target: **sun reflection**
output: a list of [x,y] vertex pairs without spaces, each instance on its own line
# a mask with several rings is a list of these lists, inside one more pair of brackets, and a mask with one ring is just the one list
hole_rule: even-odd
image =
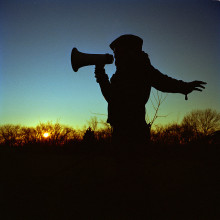
[[43,137],[48,138],[49,137],[49,133],[47,132],[46,131],[43,135]]

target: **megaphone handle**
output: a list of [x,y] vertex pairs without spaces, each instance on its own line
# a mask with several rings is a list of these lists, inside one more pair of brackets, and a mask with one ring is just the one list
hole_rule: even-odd
[[95,77],[97,82],[100,83],[102,80],[103,82],[103,79],[107,77],[108,79],[108,77],[105,72],[104,65],[103,64],[99,64],[95,66]]

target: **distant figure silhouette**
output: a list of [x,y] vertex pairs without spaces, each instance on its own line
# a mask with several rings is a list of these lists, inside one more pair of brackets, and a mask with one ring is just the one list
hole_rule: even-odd
[[183,82],[184,81],[174,79],[163,74],[152,66],[148,54],[142,51],[143,40],[139,37],[134,35],[122,35],[110,44],[110,48],[113,50],[115,59],[116,71],[109,81],[108,75],[105,72],[104,65],[96,65],[95,70],[95,77],[100,86],[102,93],[108,104],[108,118],[107,122],[110,123],[113,128],[113,141],[117,143],[146,143],[149,139],[149,128],[145,120],[145,107],[150,95],[151,87],[163,92],[176,93],[183,93],[187,101],[187,94],[188,94],[195,90],[200,91],[205,88],[202,84],[207,84],[203,81]]
[[94,131],[90,128],[92,127],[89,127],[84,134],[83,139],[84,142],[88,144],[93,144],[95,141],[95,136]]

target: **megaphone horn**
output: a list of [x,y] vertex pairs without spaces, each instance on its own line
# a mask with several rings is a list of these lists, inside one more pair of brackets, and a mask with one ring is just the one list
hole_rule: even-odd
[[73,70],[76,72],[78,71],[78,69],[84,66],[93,65],[99,65],[99,64],[103,65],[108,64],[112,64],[114,59],[113,56],[114,55],[106,54],[91,54],[83,53],[78,51],[77,48],[73,48],[71,54],[71,62]]

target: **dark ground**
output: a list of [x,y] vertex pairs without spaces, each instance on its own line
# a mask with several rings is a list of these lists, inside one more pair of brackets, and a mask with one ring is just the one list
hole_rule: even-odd
[[71,150],[75,147],[59,149],[41,148],[27,147],[21,150],[14,148],[0,147],[0,219],[6,220],[29,219],[63,219],[113,220],[134,219],[153,219],[215,220],[220,219],[219,184],[216,183],[219,176],[219,146],[150,146],[146,149],[127,153],[123,150],[119,151],[114,151],[107,147],[100,146],[95,149],[90,145],[90,149],[80,148],[84,150]]

